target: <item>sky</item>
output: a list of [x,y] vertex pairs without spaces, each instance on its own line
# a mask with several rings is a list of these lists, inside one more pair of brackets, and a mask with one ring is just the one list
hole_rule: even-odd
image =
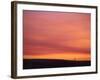
[[65,12],[47,11],[38,11],[24,10],[23,13],[23,35],[24,33],[23,42],[23,53],[24,59],[56,59],[73,60],[78,60],[76,61],[85,60],[90,60],[91,56],[90,51],[91,48],[90,47],[90,27],[91,25],[90,20],[91,15],[88,13],[81,13],[69,12]]

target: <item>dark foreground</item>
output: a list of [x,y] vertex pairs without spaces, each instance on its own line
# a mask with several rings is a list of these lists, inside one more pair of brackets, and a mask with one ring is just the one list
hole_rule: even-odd
[[23,62],[23,69],[33,69],[46,68],[51,68],[64,67],[69,67],[82,66],[90,66],[91,64],[90,63],[92,62],[88,61],[76,61],[64,60],[50,59],[24,59]]

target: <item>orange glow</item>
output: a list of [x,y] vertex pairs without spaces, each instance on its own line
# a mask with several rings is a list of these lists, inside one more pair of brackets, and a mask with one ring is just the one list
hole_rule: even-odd
[[41,11],[30,11],[25,10],[23,13],[24,19],[23,17],[24,22],[23,23],[24,27],[23,32],[24,30],[23,45],[24,43],[23,50],[24,59],[33,59],[37,58],[37,59],[41,58],[46,59],[57,59],[74,60],[90,60],[91,56],[90,51],[91,47],[90,42],[90,16],[92,16],[88,13],[81,13],[65,12]]
[[[24,55],[24,59],[56,59],[69,60],[82,61],[89,61],[90,59],[90,55],[89,54],[81,53],[83,54],[77,53],[72,54],[74,53],[63,53],[57,54],[59,53],[54,53],[52,54],[47,54],[41,55],[43,54],[39,55]],[[67,55],[66,56],[66,54],[67,54]]]

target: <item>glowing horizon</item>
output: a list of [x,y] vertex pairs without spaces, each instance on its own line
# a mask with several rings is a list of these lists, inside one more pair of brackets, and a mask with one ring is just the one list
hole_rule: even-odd
[[68,52],[66,56],[66,53],[62,53],[58,54],[59,53],[52,53],[54,54],[48,54],[50,55],[46,54],[41,55],[43,54],[39,55],[24,55],[24,59],[53,59],[66,60],[70,60],[75,61],[73,60],[78,61],[90,61],[90,57],[91,58],[89,54],[83,54],[85,53],[81,54],[77,53],[72,54],[74,53],[69,53],[68,55]]

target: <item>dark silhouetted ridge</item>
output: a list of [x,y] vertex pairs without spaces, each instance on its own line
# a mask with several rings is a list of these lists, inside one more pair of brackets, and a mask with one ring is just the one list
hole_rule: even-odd
[[51,68],[64,67],[71,67],[84,66],[90,66],[91,64],[90,63],[92,62],[88,61],[78,61],[66,60],[52,59],[24,59],[23,62],[23,69],[33,69],[46,68]]

